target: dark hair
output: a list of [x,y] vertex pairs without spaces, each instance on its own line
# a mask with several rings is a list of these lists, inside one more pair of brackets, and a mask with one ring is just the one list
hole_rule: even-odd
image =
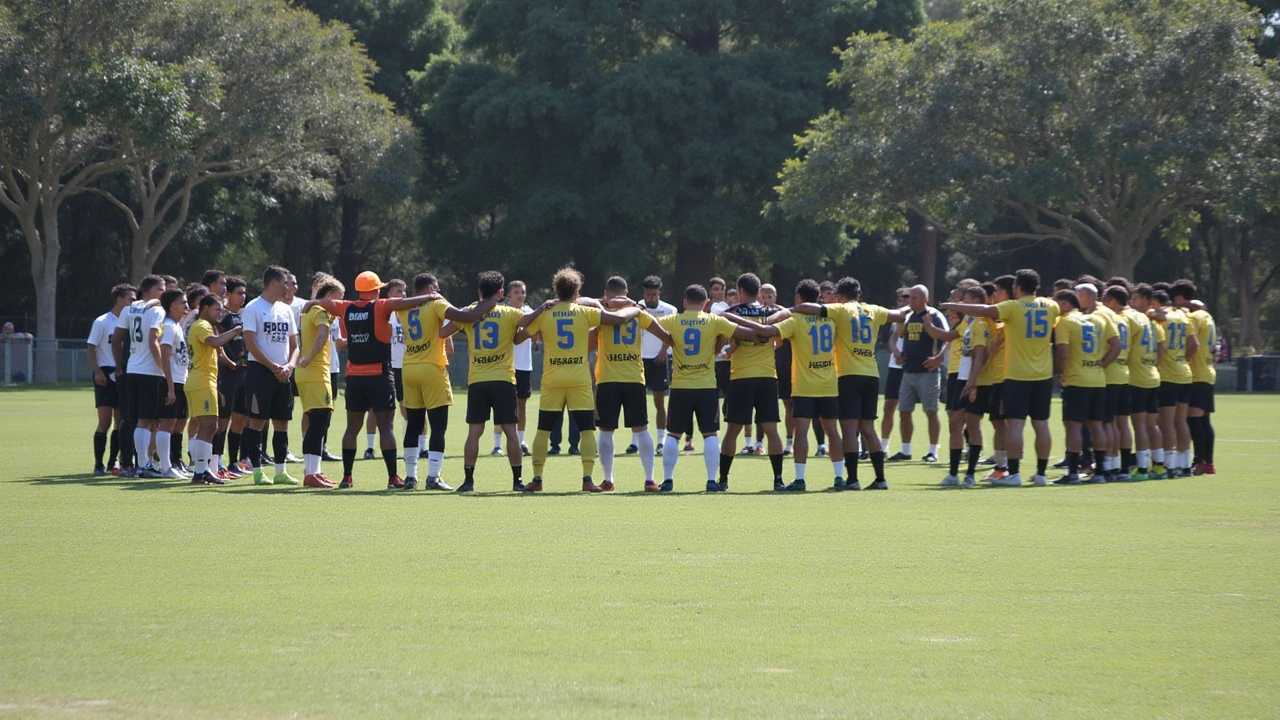
[[628,285],[625,279],[620,276],[615,275],[608,278],[605,284],[605,290],[613,293],[626,294],[628,290]]
[[1066,278],[1060,278],[1054,281],[1053,286],[1054,290],[1072,289],[1076,283],[1071,280]]
[[1075,284],[1091,284],[1098,288],[1104,287],[1102,281],[1094,276],[1086,273],[1079,276],[1077,279]]
[[661,278],[656,275],[648,275],[641,282],[641,287],[646,290],[653,289],[661,289],[663,286]]
[[1171,284],[1167,282],[1157,282],[1152,284],[1153,290],[1160,291],[1169,291],[1171,288]]
[[345,288],[342,283],[334,278],[330,277],[319,285],[316,289],[314,294],[313,299],[325,299],[332,292],[337,291],[341,294],[345,294]]
[[687,287],[684,293],[685,302],[705,303],[708,297],[707,290],[702,285],[696,284],[692,284]]
[[722,278],[718,277],[712,277],[708,282],[708,287],[714,287],[718,285],[722,287],[727,287],[726,282]]
[[171,305],[175,302],[180,299],[185,301],[186,296],[185,292],[179,289],[167,290],[160,296],[160,306],[163,310],[166,316],[168,315]]
[[188,306],[193,307],[197,306],[202,298],[210,294],[209,288],[201,284],[192,284],[185,290]]
[[1132,295],[1141,297],[1148,300],[1152,299],[1154,295],[1154,289],[1151,285],[1144,283],[1139,283],[1132,287]]
[[211,269],[204,272],[201,280],[201,284],[207,287],[210,287],[228,276],[222,270]]
[[158,287],[165,285],[165,279],[158,275],[148,275],[143,278],[138,287],[138,294],[141,295],[147,294]]
[[111,295],[113,303],[126,296],[130,292],[137,293],[137,288],[130,284],[126,283],[122,283],[113,287],[111,291]]
[[985,303],[987,299],[987,294],[981,285],[965,286],[962,291],[964,297],[973,299],[980,303]]
[[211,293],[207,293],[202,297],[200,298],[198,307],[202,312],[204,308],[217,304],[221,306],[221,299],[218,295]]
[[1151,297],[1162,305],[1169,305],[1171,301],[1169,293],[1164,290],[1154,290]]
[[1197,287],[1194,282],[1188,279],[1179,279],[1173,283],[1170,289],[1170,295],[1175,298],[1180,297],[1188,301],[1195,299],[1197,295]]
[[489,298],[494,296],[505,288],[505,278],[501,272],[491,270],[480,272],[477,276],[477,283],[480,291],[484,298]]
[[274,265],[270,265],[263,271],[263,288],[265,289],[271,282],[275,281],[284,282],[290,271],[280,266]]
[[1130,294],[1127,288],[1121,285],[1109,285],[1103,293],[1104,299],[1112,299],[1122,306],[1127,306],[1130,298]]
[[1080,309],[1080,302],[1077,294],[1074,290],[1066,289],[1058,290],[1053,296],[1054,301],[1066,301],[1073,307],[1076,309]]
[[997,288],[994,282],[983,282],[981,286],[988,298],[992,298]]
[[995,287],[1003,291],[1012,297],[1016,281],[1015,276],[1006,274],[996,277],[992,282]]
[[1015,286],[1026,294],[1031,295],[1035,294],[1039,288],[1040,282],[1040,276],[1035,270],[1029,269],[1021,269],[1015,272]]
[[583,281],[583,276],[579,271],[571,267],[564,267],[557,271],[553,277],[553,288],[559,300],[564,301],[571,301],[576,293],[580,291]]
[[861,295],[861,286],[859,281],[852,277],[842,277],[836,283],[836,292],[850,300],[858,300]]
[[421,294],[434,285],[438,285],[438,279],[434,274],[427,272],[417,274],[414,278],[414,290],[415,294]]
[[747,295],[754,297],[758,294],[762,283],[760,278],[755,273],[747,272],[740,275],[737,280],[737,287]]
[[174,276],[166,274],[162,274],[160,277],[165,281],[167,288],[171,287],[176,290],[180,284],[179,280]]
[[402,279],[396,278],[394,279],[388,280],[385,286],[385,290],[388,291],[394,288],[398,288],[403,291],[407,291],[407,283]]
[[819,288],[821,293],[831,293],[836,292],[836,284],[828,280],[824,280],[819,284]]
[[795,294],[800,297],[803,302],[816,302],[820,299],[821,289],[817,281],[810,279],[803,279],[796,286]]
[[247,282],[242,277],[236,276],[229,276],[227,279],[227,290],[228,294],[242,287],[247,287]]

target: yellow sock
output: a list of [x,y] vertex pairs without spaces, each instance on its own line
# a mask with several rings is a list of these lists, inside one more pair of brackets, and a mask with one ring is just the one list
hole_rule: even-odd
[[550,431],[539,429],[536,432],[532,448],[533,470],[533,476],[536,478],[541,478],[548,454]]
[[584,477],[589,477],[593,472],[597,450],[596,430],[582,430],[580,433],[580,439],[579,448],[581,453],[581,457]]

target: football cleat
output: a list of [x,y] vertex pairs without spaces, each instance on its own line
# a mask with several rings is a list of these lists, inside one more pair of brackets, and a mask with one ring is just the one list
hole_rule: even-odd
[[285,463],[302,463],[302,458],[297,457],[291,450],[286,451]]
[[849,491],[861,491],[862,488],[858,480],[855,479],[851,480],[847,480],[844,486],[844,490]]
[[467,480],[462,483],[456,490],[456,492],[461,493],[469,493],[474,491],[474,485],[473,481]]
[[826,444],[819,444],[816,452],[815,453],[815,457],[826,457],[828,454],[828,452]]
[[397,475],[393,475],[388,478],[387,485],[387,490],[398,489],[405,489],[405,481]]
[[101,465],[96,465],[93,470],[93,476],[105,476],[107,473],[105,466]]
[[755,454],[754,448],[750,445],[747,445],[737,454],[745,456]]
[[606,480],[601,483],[599,487],[602,492],[606,492],[613,491],[615,487],[614,483],[610,480]]
[[892,462],[908,461],[912,459],[912,456],[899,451],[899,452],[888,458],[887,457],[887,461]]
[[886,480],[882,478],[878,478],[869,485],[867,486],[866,490],[885,490],[889,489]]
[[1031,481],[1033,485],[1038,486],[1045,486],[1048,484],[1047,477],[1043,475],[1036,474],[1036,475],[1031,476]]
[[341,461],[341,457],[334,455],[327,450],[325,450],[321,455],[322,460],[326,462],[337,462]]
[[301,481],[293,477],[286,472],[282,472],[275,475],[272,480],[273,484],[280,485],[286,485],[297,486],[301,485]]
[[[523,492],[526,490],[526,486],[524,482],[518,479],[513,479],[512,486],[512,492]],[[463,484],[469,484],[468,482]]]
[[595,484],[590,477],[584,477],[582,483],[582,492],[596,493],[603,492],[602,488]]
[[638,446],[633,443],[629,444],[625,450],[625,454],[636,454],[639,450]]
[[1013,474],[1005,473],[999,478],[994,477],[995,473],[990,480],[992,487],[1021,487],[1022,483],[1020,474]]
[[806,492],[806,484],[804,479],[797,479],[786,486],[786,491],[791,492]]
[[994,469],[991,474],[984,479],[987,482],[991,482],[993,483],[1008,476],[1010,474],[1006,471],[1008,470]]
[[930,463],[934,463],[938,462],[937,456],[933,453],[928,453],[922,457],[922,462]]
[[524,492],[543,492],[543,482],[540,477],[536,477],[531,481],[523,486],[522,491]]
[[255,485],[269,485],[273,484],[272,479],[267,477],[261,468],[255,468],[253,472],[253,481]]
[[940,486],[949,487],[958,486],[960,482],[959,476],[949,474],[940,482]]
[[1065,458],[1061,461],[1050,466],[1054,469],[1068,469],[1069,465],[1069,461]]
[[836,491],[842,491],[846,489],[846,485],[845,480],[841,477],[836,477],[833,482],[832,489]]
[[706,492],[711,493],[721,492],[720,484],[714,480],[708,480],[706,484]]
[[1201,475],[1212,475],[1216,474],[1216,469],[1212,463],[1204,462],[1196,464],[1193,469],[1194,474],[1198,476]]
[[362,457],[366,460],[372,460],[376,458],[376,455],[374,449],[370,447],[371,448],[367,448]]
[[340,481],[338,485],[338,489],[349,489],[353,488],[354,484],[353,476],[348,475],[344,475]]
[[660,489],[658,484],[651,480],[645,482],[644,487],[644,492],[659,492]]
[[403,480],[403,484],[401,489],[408,490],[415,490],[417,487],[417,479],[414,477],[408,477]]
[[976,486],[976,482],[974,476],[970,475],[965,475],[962,481],[962,486],[965,488],[972,488]]
[[687,452],[691,453],[696,451],[692,440],[687,440],[683,448],[683,452]]
[[1071,473],[1053,481],[1053,484],[1058,485],[1078,485],[1082,484],[1082,481],[1078,474]]
[[424,489],[427,490],[451,491],[454,489],[446,483],[442,478],[429,476],[424,482]]
[[309,475],[305,475],[303,481],[303,486],[310,488],[319,488],[324,489],[333,488],[333,484],[325,479],[321,474],[311,474]]
[[164,479],[187,480],[192,479],[176,467],[171,467],[167,470],[161,471],[160,476]]
[[659,492],[673,492],[673,479],[665,479],[659,487]]
[[495,446],[491,451],[489,455],[492,457],[502,457],[504,454],[500,447]]
[[1150,479],[1150,475],[1142,469],[1140,468],[1134,472],[1129,475],[1129,479],[1133,481],[1144,481]]
[[523,457],[530,457],[533,453],[526,443],[521,443],[520,448],[521,446],[521,452]]
[[206,473],[205,483],[212,485],[225,485],[229,481],[211,473]]

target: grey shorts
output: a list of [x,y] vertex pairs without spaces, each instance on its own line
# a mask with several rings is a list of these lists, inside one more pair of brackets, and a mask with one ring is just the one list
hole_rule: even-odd
[[939,408],[940,386],[940,374],[936,371],[931,372],[915,373],[904,372],[900,390],[898,411],[908,413],[913,412],[917,403],[921,403],[925,412],[937,412]]

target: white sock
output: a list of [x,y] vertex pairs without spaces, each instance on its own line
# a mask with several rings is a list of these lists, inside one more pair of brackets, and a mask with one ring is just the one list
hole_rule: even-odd
[[495,449],[500,448],[502,442],[503,432],[499,428],[493,435],[494,441],[493,445]]
[[929,454],[937,455],[938,445],[936,444],[929,444]]
[[366,433],[367,447],[368,450],[373,450],[375,443],[376,433]]
[[887,454],[889,449],[889,437],[881,437],[880,440],[881,446],[881,450]]
[[645,476],[645,481],[649,482],[653,480],[655,449],[654,441],[652,435],[647,431],[637,434],[637,445],[641,463]]
[[212,469],[219,471],[221,471],[224,467],[222,460],[222,455],[213,455],[211,462]]
[[1107,458],[1110,470],[1122,470],[1125,468],[1121,468],[1119,456],[1114,456],[1114,455]]
[[275,474],[280,475],[284,474],[286,470],[286,463],[274,463]]
[[798,462],[794,464],[796,477],[797,480],[805,480],[806,463],[798,463]]
[[304,452],[303,457],[303,472],[304,478],[315,474],[313,467],[314,465],[313,458],[319,457]]
[[442,466],[445,454],[441,451],[428,451],[428,477],[440,477],[442,470]]
[[995,466],[1000,467],[1007,467],[1007,451],[1003,450],[995,450],[994,453]]
[[170,470],[172,466],[170,458],[171,446],[171,433],[166,431],[158,431],[155,435],[157,453],[160,458],[160,469],[162,472]]
[[789,436],[785,438],[785,445],[784,450],[789,451],[793,448],[793,437]]
[[192,462],[192,471],[197,474],[207,471],[207,462],[205,459],[205,449],[202,442],[196,438],[192,438],[188,443],[188,448]]
[[717,481],[718,470],[720,459],[719,440],[717,435],[703,437],[704,451],[704,463],[707,473],[708,481],[713,482]]
[[901,442],[901,453],[908,456],[912,454],[912,442]]
[[1190,469],[1191,467],[1192,451],[1190,449],[1179,452],[1179,467],[1182,469]]
[[1150,450],[1153,459],[1156,464],[1164,464],[1165,457],[1164,454],[1165,452],[1163,448],[1153,448]]
[[680,447],[680,439],[669,434],[664,441],[663,463],[664,479],[673,479],[674,471],[679,457]]
[[519,442],[522,447],[525,443],[525,431],[519,429],[517,432]]
[[603,477],[604,481],[612,482],[613,478],[614,455],[615,451],[614,440],[614,431],[609,431],[601,430],[598,435],[597,440],[599,458],[603,471]]
[[632,430],[631,442],[630,444],[635,446],[638,448],[640,445],[640,441],[639,439],[640,433]]
[[840,478],[844,478],[845,464],[845,460],[837,461],[832,460],[832,463],[835,477]]
[[1136,458],[1139,469],[1146,470],[1150,468],[1152,451],[1148,449],[1149,450],[1140,450],[1136,451]]
[[1179,454],[1175,448],[1165,448],[1164,454],[1166,467],[1175,468],[1179,467],[1178,463],[1179,461]]
[[424,434],[419,436],[418,441],[418,449],[420,454],[426,451],[427,436]]
[[417,447],[410,447],[404,448],[404,461],[406,474],[405,478],[417,478],[417,469],[419,457],[419,451]]

